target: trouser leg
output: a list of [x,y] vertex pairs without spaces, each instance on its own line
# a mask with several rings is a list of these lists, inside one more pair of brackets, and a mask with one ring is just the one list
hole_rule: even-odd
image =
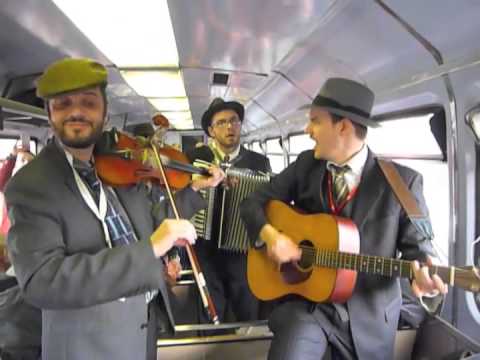
[[277,307],[272,313],[269,323],[270,328],[274,334],[269,354],[268,360],[292,360],[296,359],[309,360],[321,360],[329,347],[334,359],[351,360],[356,358],[355,351],[348,321],[342,320],[335,308],[329,305],[321,305],[313,307],[309,302],[301,300],[287,302]]
[[242,254],[230,254],[225,256],[225,268],[227,272],[227,277],[225,281],[228,289],[227,297],[232,305],[233,312],[237,321],[250,321],[258,319],[259,307],[259,302],[252,293],[249,288],[246,274],[247,270],[246,264],[247,260],[246,255]]
[[291,301],[278,306],[272,313],[269,322],[269,326],[274,335],[268,355],[268,360],[321,360],[328,346],[326,334],[315,318],[308,310],[308,303],[301,301]]

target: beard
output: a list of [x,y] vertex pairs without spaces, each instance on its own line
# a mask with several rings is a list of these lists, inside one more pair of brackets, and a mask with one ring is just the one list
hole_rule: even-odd
[[240,136],[234,136],[227,136],[224,138],[218,138],[217,141],[221,146],[227,149],[235,149],[239,146],[240,142]]
[[[95,144],[100,138],[102,134],[103,130],[104,120],[100,123],[96,123],[88,120],[83,117],[71,117],[66,119],[60,124],[52,124],[56,135],[65,146],[70,148],[81,149],[87,148]],[[65,124],[69,122],[75,122],[87,124],[91,127],[89,133],[83,134],[85,132],[78,129],[66,129]]]

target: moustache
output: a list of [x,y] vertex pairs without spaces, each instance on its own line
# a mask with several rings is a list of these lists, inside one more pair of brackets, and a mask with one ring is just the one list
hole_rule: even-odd
[[68,122],[84,123],[92,125],[91,124],[91,122],[87,119],[83,117],[69,117],[63,121],[63,124],[70,123]]

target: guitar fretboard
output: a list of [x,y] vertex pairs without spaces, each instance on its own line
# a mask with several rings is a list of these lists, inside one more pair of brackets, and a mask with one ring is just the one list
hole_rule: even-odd
[[[414,276],[411,266],[411,261],[376,256],[347,253],[302,246],[303,252],[302,258],[315,265],[321,267],[345,269],[349,269],[368,274],[379,275],[390,277],[405,277],[413,280]],[[436,274],[440,276],[442,280],[448,283],[452,283],[455,275],[453,268],[437,266],[432,266],[429,270],[430,274]]]

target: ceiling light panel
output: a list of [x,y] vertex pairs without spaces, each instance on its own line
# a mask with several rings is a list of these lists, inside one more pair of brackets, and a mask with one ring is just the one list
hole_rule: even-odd
[[149,98],[150,103],[159,111],[163,112],[174,111],[190,111],[189,104],[189,100],[185,97],[180,98]]
[[65,14],[95,45],[101,51],[118,67],[178,67],[178,54],[169,12],[166,0],[137,0],[133,2],[127,1],[99,0],[52,0]]
[[192,117],[190,111],[179,111],[177,112],[162,112],[162,113],[169,121],[171,125],[177,129],[191,129],[193,128],[193,124]]
[[121,71],[122,75],[128,84],[136,91],[138,95],[150,98],[173,97],[186,97],[186,94],[182,78],[179,71]]

